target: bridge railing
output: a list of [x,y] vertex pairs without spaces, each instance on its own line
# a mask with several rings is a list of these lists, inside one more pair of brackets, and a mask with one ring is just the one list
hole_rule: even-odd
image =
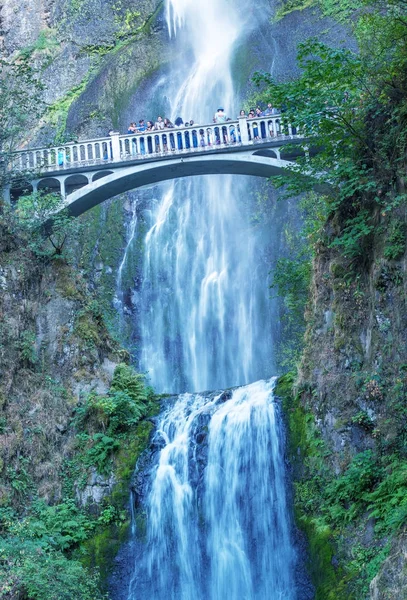
[[281,114],[249,119],[242,117],[236,120],[210,124],[140,132],[133,134],[122,135],[113,132],[109,137],[65,144],[48,148],[27,149],[15,152],[11,157],[10,169],[14,172],[24,172],[29,171],[42,173],[99,164],[124,162],[128,160],[165,156],[169,154],[176,154],[194,152],[202,152],[214,149],[239,145],[258,144],[271,141],[282,136],[298,137],[301,133],[288,123]]

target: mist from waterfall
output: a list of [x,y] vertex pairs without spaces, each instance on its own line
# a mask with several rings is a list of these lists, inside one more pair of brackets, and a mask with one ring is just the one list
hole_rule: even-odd
[[[250,224],[249,194],[254,185],[253,178],[230,176],[203,176],[161,185],[162,195],[145,215],[147,232],[144,238],[144,260],[140,288],[137,295],[137,329],[140,342],[139,368],[148,373],[154,388],[160,392],[196,391],[244,384],[273,373],[272,319],[268,285],[268,270],[262,245]],[[235,119],[239,106],[234,89],[233,58],[239,43],[250,29],[243,1],[225,1],[221,5],[214,0],[167,0],[166,11],[169,32],[180,56],[178,63],[172,66],[166,92],[170,100],[173,121],[177,116],[203,124],[210,122],[220,105]]]

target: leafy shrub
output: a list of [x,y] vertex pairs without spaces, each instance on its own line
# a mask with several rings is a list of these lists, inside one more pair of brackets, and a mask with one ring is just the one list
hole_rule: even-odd
[[[72,250],[66,243],[69,236],[77,236],[81,227],[79,220],[70,216],[65,208],[65,203],[60,194],[46,190],[40,190],[30,194],[21,196],[18,201],[15,225],[26,238],[27,244],[34,254],[41,257],[70,259]],[[42,227],[46,221],[52,218],[52,227],[46,230]]]
[[145,386],[145,379],[143,375],[136,373],[129,365],[121,364],[116,367],[109,392],[105,395],[92,394],[88,395],[83,404],[77,408],[75,421],[75,425],[79,432],[78,439],[81,443],[84,451],[84,461],[88,466],[92,465],[96,466],[99,472],[104,473],[108,471],[108,462],[112,456],[120,447],[120,438],[135,427],[140,420],[148,413],[152,391]]
[[17,537],[10,537],[5,540],[0,538],[0,598],[17,597],[26,598],[33,600],[82,600],[101,600],[103,596],[98,589],[97,579],[95,575],[91,575],[77,560],[68,560],[61,552],[49,551],[37,540],[28,540]]
[[386,241],[385,247],[383,253],[384,257],[389,260],[396,260],[400,258],[404,254],[406,247],[406,228],[404,223],[400,221],[393,221],[390,230],[389,235]]
[[66,501],[54,506],[48,506],[42,501],[33,502],[31,515],[20,521],[16,521],[9,523],[8,532],[12,535],[40,541],[42,547],[51,550],[65,551],[85,540],[93,529],[95,525],[86,514],[80,511],[73,499],[67,499]]
[[397,456],[394,456],[387,468],[385,477],[367,497],[369,504],[368,508],[371,512],[370,516],[375,518],[377,522],[376,528],[378,532],[385,533],[391,532],[397,530],[406,523],[407,517],[407,462],[401,462]]
[[367,431],[372,431],[374,427],[374,424],[372,420],[369,416],[365,411],[359,411],[357,414],[352,417],[352,423],[359,425],[359,426]]
[[329,519],[334,522],[350,522],[362,513],[365,506],[368,492],[372,491],[374,485],[380,477],[380,472],[377,467],[377,461],[375,455],[370,449],[355,456],[348,468],[341,476],[335,479],[328,484],[325,491],[325,510]]
[[21,335],[18,343],[18,347],[21,361],[29,366],[33,366],[37,363],[38,359],[35,345],[36,341],[36,336],[34,332],[30,331],[23,331]]

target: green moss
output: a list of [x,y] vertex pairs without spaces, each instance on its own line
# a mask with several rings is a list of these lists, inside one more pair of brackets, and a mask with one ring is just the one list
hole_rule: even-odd
[[36,52],[51,51],[59,47],[59,42],[57,38],[57,34],[56,30],[51,28],[47,28],[42,30],[33,44],[22,49],[20,52],[21,57],[25,58],[29,58]]
[[50,123],[56,128],[55,143],[63,143],[66,130],[66,124],[70,107],[73,103],[85,90],[90,80],[91,72],[89,72],[79,85],[74,86],[61,98],[49,107],[47,113]]
[[[148,446],[153,425],[150,421],[142,421],[137,426],[134,432],[122,442],[121,447],[114,460],[114,467],[113,472],[117,482],[111,494],[104,501],[104,505],[115,509],[116,514],[123,514],[122,512],[128,502],[129,496],[130,481],[137,461],[141,454]],[[113,567],[115,557],[122,544],[128,539],[130,522],[128,512],[121,522],[116,520],[103,526],[98,527],[97,532],[88,540],[84,544],[82,550],[82,563],[89,568],[97,568],[101,575],[102,581],[105,585]],[[143,528],[143,516],[138,514],[138,525]],[[158,410],[157,405],[153,405],[152,411]]]
[[301,11],[305,9],[316,5],[318,1],[314,0],[283,0],[276,14],[276,20],[282,19],[285,16],[293,12],[297,11]]
[[293,393],[295,373],[289,373],[279,378],[276,389],[276,393],[282,400],[284,410],[288,424],[288,437],[289,455],[294,472],[295,484],[295,494],[294,505],[297,526],[305,533],[309,546],[308,570],[316,590],[316,600],[350,600],[354,598],[348,594],[342,571],[334,569],[333,560],[335,552],[335,545],[332,531],[325,521],[318,517],[318,513],[321,495],[321,484],[324,472],[327,468],[324,460],[328,452],[316,428],[313,415],[302,405],[300,396]]
[[80,315],[76,321],[74,330],[76,335],[88,345],[97,346],[100,342],[99,327],[95,322],[90,314],[86,313]]
[[350,600],[354,597],[349,594],[346,588],[346,583],[343,579],[343,574],[341,570],[337,570],[333,567],[334,557],[334,550],[332,532],[330,529],[323,521],[302,515],[297,515],[297,522],[301,529],[306,535],[309,545],[309,550],[308,571],[316,590],[315,600]]

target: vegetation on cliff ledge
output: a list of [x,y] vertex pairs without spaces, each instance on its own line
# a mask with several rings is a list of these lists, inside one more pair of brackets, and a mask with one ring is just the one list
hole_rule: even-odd
[[[266,74],[257,74],[261,98],[285,109],[285,118],[307,134],[303,157],[291,171],[273,181],[289,194],[306,193],[305,207],[312,205],[302,238],[308,240],[308,248],[277,269],[274,283],[286,299],[287,313],[298,322],[294,340],[288,340],[288,348],[303,347],[295,376],[281,378],[278,393],[283,396],[288,420],[295,484],[295,505],[297,521],[310,540],[310,566],[319,599],[364,599],[370,597],[394,597],[383,591],[376,595],[377,575],[397,539],[402,539],[407,517],[407,443],[406,398],[407,393],[405,335],[407,325],[405,309],[406,264],[407,38],[407,5],[406,1],[364,0],[357,2],[319,0],[284,3],[284,11],[316,6],[353,29],[359,51],[339,47],[333,48],[311,39],[299,47],[300,78],[281,85]],[[399,589],[400,598],[405,596],[405,576],[399,570],[392,575],[391,589]],[[324,194],[315,190],[324,185]]]

